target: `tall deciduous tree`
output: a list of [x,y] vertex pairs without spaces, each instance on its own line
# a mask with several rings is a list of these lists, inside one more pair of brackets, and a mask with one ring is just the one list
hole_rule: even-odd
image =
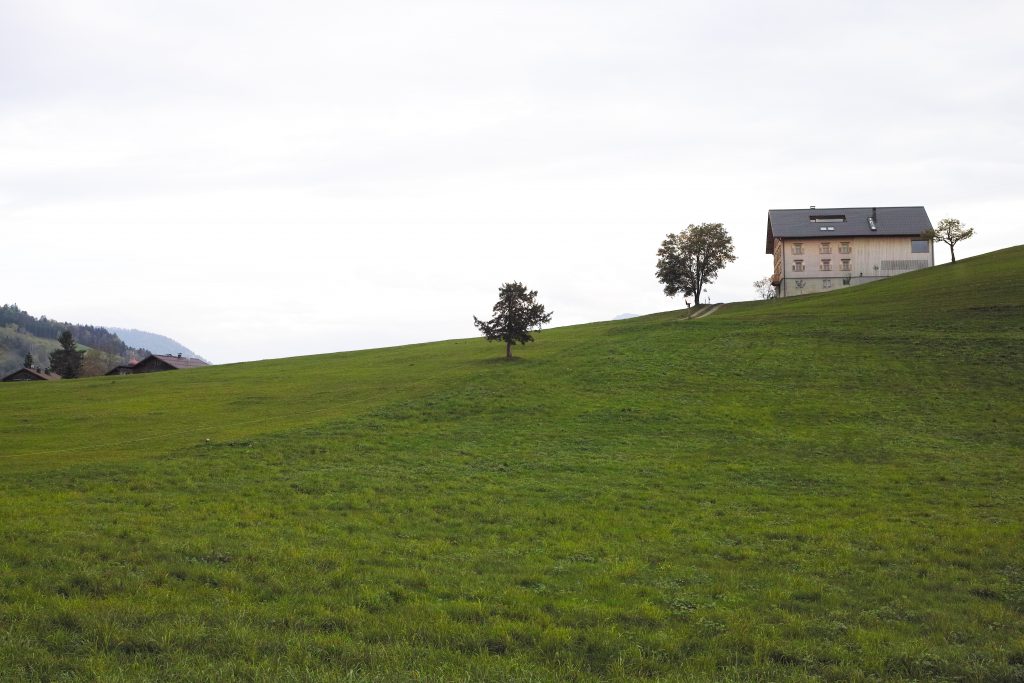
[[720,269],[735,259],[732,239],[725,230],[722,223],[703,223],[699,225],[690,225],[676,234],[668,234],[658,251],[657,278],[664,286],[664,291],[669,297],[681,293],[686,297],[692,296],[699,305],[701,291],[704,285],[714,281]]
[[537,329],[551,320],[553,313],[545,312],[545,307],[536,301],[537,290],[530,291],[520,282],[504,283],[499,289],[499,298],[493,309],[493,317],[488,321],[482,321],[474,316],[474,323],[489,341],[503,341],[506,345],[506,359],[512,360],[512,346],[517,343],[524,344],[534,340],[530,330]]
[[75,378],[80,375],[83,359],[85,352],[77,350],[77,344],[70,330],[64,330],[58,337],[61,348],[54,351],[49,354],[50,365],[53,371],[67,379]]
[[963,225],[959,219],[947,218],[940,221],[936,228],[927,230],[922,233],[922,237],[929,239],[935,242],[944,242],[949,246],[951,254],[951,260],[954,264],[956,260],[954,250],[955,245],[960,241],[968,239],[974,235],[974,228]]

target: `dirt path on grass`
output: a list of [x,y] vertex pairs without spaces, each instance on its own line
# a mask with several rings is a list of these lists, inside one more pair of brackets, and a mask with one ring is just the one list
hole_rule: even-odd
[[694,320],[709,316],[721,308],[723,304],[715,304],[708,307],[702,309],[694,313],[687,319],[690,320]]

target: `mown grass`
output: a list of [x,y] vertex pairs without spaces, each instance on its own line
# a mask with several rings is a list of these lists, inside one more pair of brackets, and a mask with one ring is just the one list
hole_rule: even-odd
[[19,680],[1024,680],[1024,400],[1024,248],[1016,248],[862,287],[798,300],[730,305],[702,320],[685,321],[681,312],[546,331],[511,364],[483,340],[468,340],[160,374],[0,387],[0,678]]

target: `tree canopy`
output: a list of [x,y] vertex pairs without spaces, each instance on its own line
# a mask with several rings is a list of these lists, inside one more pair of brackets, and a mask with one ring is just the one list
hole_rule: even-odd
[[952,263],[956,261],[954,250],[955,245],[959,242],[968,239],[974,235],[974,228],[963,225],[959,219],[951,218],[947,218],[940,221],[936,228],[927,230],[922,233],[922,237],[930,239],[934,242],[942,242],[947,244],[950,248]]
[[686,297],[693,296],[698,305],[703,286],[714,281],[720,269],[735,259],[732,239],[725,230],[722,223],[702,223],[688,226],[677,234],[669,233],[658,251],[657,278],[664,286],[665,295],[672,296],[681,293]]
[[538,329],[551,320],[553,313],[546,312],[544,306],[536,301],[537,290],[530,291],[520,282],[504,283],[499,289],[499,298],[492,310],[494,316],[488,321],[483,321],[474,316],[474,323],[488,341],[503,341],[506,345],[506,359],[512,359],[512,345],[523,344],[534,340],[530,330]]

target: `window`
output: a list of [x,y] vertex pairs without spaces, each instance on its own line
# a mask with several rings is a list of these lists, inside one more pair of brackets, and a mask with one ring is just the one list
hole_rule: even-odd
[[821,259],[821,265],[820,270],[825,271],[831,271],[831,259]]
[[815,223],[824,222],[846,222],[846,215],[839,215],[833,214],[831,215],[810,215],[810,221]]
[[803,254],[803,243],[794,243],[792,249],[792,253],[796,255]]
[[832,283],[831,279],[825,279],[822,281],[822,285],[823,289],[829,289],[832,287]]
[[804,265],[803,260],[795,260],[793,266],[793,271],[798,272],[804,272]]
[[851,259],[841,259],[841,263],[840,270],[843,271],[851,271],[850,263]]
[[929,240],[911,240],[911,253],[929,253]]
[[839,253],[844,254],[850,254],[851,252],[850,242],[840,242]]
[[831,246],[830,242],[822,242],[819,249],[819,254],[831,254]]

